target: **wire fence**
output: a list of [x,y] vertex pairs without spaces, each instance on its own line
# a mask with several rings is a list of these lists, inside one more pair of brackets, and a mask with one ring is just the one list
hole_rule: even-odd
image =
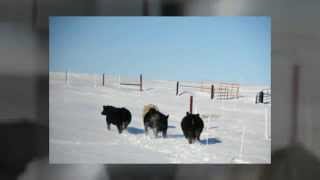
[[213,99],[225,99],[223,100],[232,99],[237,99],[241,96],[239,96],[240,84],[232,83],[211,83],[213,84],[207,83],[199,83],[181,82],[177,81],[176,90],[176,95],[180,95],[187,91],[195,91],[204,92],[208,93],[210,98]]

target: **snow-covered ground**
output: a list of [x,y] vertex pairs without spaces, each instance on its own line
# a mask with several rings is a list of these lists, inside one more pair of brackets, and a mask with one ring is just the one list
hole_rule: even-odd
[[[65,76],[63,73],[50,73],[50,93],[49,97],[50,109],[49,115],[50,121],[50,163],[57,163],[225,163],[271,163],[271,140],[266,138],[265,129],[267,124],[267,136],[270,136],[270,111],[271,105],[255,104],[255,96],[258,91],[266,87],[245,86],[240,88],[240,98],[231,100],[211,100],[208,93],[191,90],[187,90],[194,95],[194,110],[200,114],[205,122],[205,127],[201,137],[201,142],[190,145],[184,137],[180,125],[181,120],[189,109],[189,93],[179,96],[175,95],[176,82],[161,80],[144,80],[144,92],[138,91],[138,87],[132,86],[120,86],[116,83],[118,78],[107,78],[105,87],[101,87],[101,77],[89,75],[69,74],[68,83],[64,80]],[[155,103],[164,114],[169,114],[168,138],[154,138],[151,132],[149,136],[144,135],[142,116],[142,111],[144,104]],[[116,127],[111,125],[111,131],[107,131],[105,117],[101,113],[103,105],[111,105],[121,107],[125,107],[131,111],[133,117],[128,130],[122,134],[118,134]],[[266,117],[269,121],[265,121]]]

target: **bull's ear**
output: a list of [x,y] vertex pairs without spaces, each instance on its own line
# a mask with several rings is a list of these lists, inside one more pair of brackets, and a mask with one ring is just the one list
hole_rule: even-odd
[[167,120],[169,117],[169,113],[166,117]]
[[198,117],[200,117],[200,115],[198,114],[195,115]]
[[186,111],[186,115],[189,115],[191,113],[187,112]]

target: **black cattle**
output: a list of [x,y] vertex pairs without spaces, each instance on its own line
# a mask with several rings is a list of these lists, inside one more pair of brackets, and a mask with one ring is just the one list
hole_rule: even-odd
[[130,111],[125,108],[119,108],[111,106],[103,106],[103,110],[101,114],[104,115],[106,115],[106,121],[108,129],[109,131],[110,129],[110,124],[113,124],[117,126],[120,135],[124,129],[126,129],[131,121],[131,115]]
[[204,126],[203,120],[201,119],[199,114],[194,114],[187,112],[185,117],[182,119],[181,126],[184,135],[188,140],[189,144],[191,144],[196,140],[200,141],[200,136]]
[[162,132],[162,136],[165,138],[167,134],[168,123],[168,119],[169,115],[165,115],[153,108],[149,108],[151,109],[145,114],[144,119],[144,123],[145,131],[146,135],[148,133],[148,129],[149,127],[152,129],[155,136],[156,137],[157,137],[159,132]]

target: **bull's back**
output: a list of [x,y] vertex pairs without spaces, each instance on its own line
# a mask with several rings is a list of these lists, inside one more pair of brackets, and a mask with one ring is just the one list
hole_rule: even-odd
[[143,113],[142,117],[144,118],[148,112],[152,109],[154,109],[158,111],[159,111],[159,109],[156,105],[152,104],[147,104],[149,105],[145,105],[143,109]]
[[190,130],[192,129],[192,119],[188,117],[184,117],[182,120],[181,125],[183,131]]
[[121,113],[120,111],[123,122],[124,121],[129,121],[130,122],[132,117],[131,114],[131,112],[125,108],[121,108]]
[[193,130],[198,129],[202,130],[204,126],[204,124],[202,120],[200,119],[194,119],[191,117],[184,117],[181,123],[181,126],[183,130]]
[[197,120],[196,126],[198,130],[199,128],[202,132],[202,130],[204,127],[204,123],[202,119],[200,118],[198,119]]
[[116,124],[122,117],[122,116],[121,112],[119,108],[115,108],[111,109],[108,109],[108,111],[106,111],[106,115],[108,120],[112,123]]

